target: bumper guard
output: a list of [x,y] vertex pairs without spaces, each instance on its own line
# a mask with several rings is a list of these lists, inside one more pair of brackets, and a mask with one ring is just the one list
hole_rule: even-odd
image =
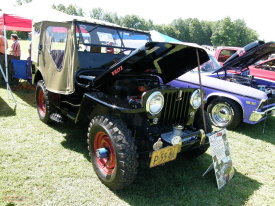
[[269,108],[262,112],[255,111],[254,110],[250,116],[249,121],[257,122],[266,117],[271,116],[274,114],[275,114],[275,106],[270,108]]

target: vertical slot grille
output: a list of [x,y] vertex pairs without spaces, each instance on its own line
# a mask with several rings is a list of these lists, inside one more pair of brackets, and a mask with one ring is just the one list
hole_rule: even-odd
[[186,92],[182,91],[181,99],[180,100],[177,93],[181,90],[176,90],[178,91],[175,91],[163,94],[164,96],[164,108],[163,108],[159,123],[160,126],[163,127],[174,125],[183,125],[187,122],[189,105],[190,105],[190,98],[191,94],[190,90]]

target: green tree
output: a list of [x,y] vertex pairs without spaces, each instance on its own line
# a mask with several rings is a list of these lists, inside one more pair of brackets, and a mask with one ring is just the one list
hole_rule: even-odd
[[78,16],[83,16],[84,18],[85,14],[85,13],[82,8],[78,7],[77,8],[77,12]]
[[95,8],[90,11],[90,17],[96,19],[102,20],[113,23],[123,26],[133,28],[144,30],[149,30],[153,28],[154,26],[153,21],[151,20],[146,21],[146,20],[136,15],[125,15],[124,17],[120,17],[114,12],[106,12],[101,8]]
[[235,28],[236,32],[235,34],[236,38],[236,45],[234,46],[238,46],[242,47],[249,43],[258,39],[259,35],[253,30],[247,27],[245,21],[240,19],[238,19],[234,21]]
[[67,7],[62,4],[60,4],[57,6],[53,4],[52,7],[52,8],[67,14],[77,16],[84,16],[85,14],[82,8],[79,7],[75,5],[75,6],[71,4]]
[[143,30],[145,30],[147,31],[152,29],[153,27],[153,22],[152,20],[146,21],[145,19],[138,17],[140,16],[134,15],[125,15],[121,20],[121,26]]
[[204,34],[203,40],[203,44],[207,45],[211,45],[212,44],[211,41],[211,37],[213,33],[212,30],[214,23],[210,21],[201,21],[201,24]]
[[259,39],[259,35],[255,30],[248,28],[247,27],[248,32],[248,36],[247,40],[248,40],[245,44],[245,45],[253,41],[255,41]]
[[32,2],[32,0],[16,0],[15,6],[22,5],[23,4]]
[[116,14],[118,13],[113,12],[115,13],[111,12],[106,12],[108,13],[105,13],[103,18],[102,20],[112,23],[120,25],[121,23],[121,18]]
[[188,20],[184,20],[181,18],[173,20],[171,24],[170,25],[174,27],[175,27],[175,28],[178,32],[177,31],[177,36],[175,38],[181,41],[188,42],[192,41],[191,40],[190,32],[189,29],[189,25]]
[[67,14],[77,16],[77,11],[76,7],[75,7],[71,4],[66,8],[66,12]]
[[121,21],[122,26],[128,27],[131,28],[141,29],[143,27],[144,23],[143,19],[139,18],[139,16],[135,15],[125,15],[122,19],[122,23]]
[[211,38],[212,44],[215,46],[235,46],[237,43],[236,32],[234,23],[232,22],[230,17],[225,17],[223,20],[219,21],[219,22],[213,32],[213,34]]
[[196,18],[192,18],[194,19],[188,19],[189,25],[189,29],[191,41],[192,42],[200,44],[204,44],[204,37],[205,35],[201,25],[198,19]]
[[95,8],[91,10],[90,13],[90,17],[95,19],[102,20],[104,19],[105,11],[101,8]]
[[174,38],[177,39],[178,35],[179,35],[179,31],[177,30],[176,29],[174,26],[162,24],[163,25],[157,25],[155,26],[155,30],[156,30],[161,33]]
[[[146,20],[142,18],[137,15],[126,15],[120,18],[117,13],[113,12],[107,12],[100,8],[94,8],[88,12],[91,18],[97,19],[127,27],[149,31],[154,29],[164,34],[185,42],[192,42],[196,43],[217,46],[223,45],[234,46],[243,46],[253,41],[257,40],[259,36],[257,32],[247,27],[244,21],[239,19],[233,22],[231,21],[230,17],[225,17],[224,19],[217,21],[200,21],[196,18],[192,18],[184,19],[181,18],[173,20],[171,24],[165,25],[166,24],[154,25],[153,20]],[[53,5],[53,8],[63,12],[71,15],[75,15],[84,16],[83,9],[76,6],[70,5],[66,8],[62,3],[57,6]],[[18,2],[25,1],[31,1],[29,0],[17,0]]]
[[62,12],[65,13],[66,13],[66,7],[62,4],[57,5],[59,6],[52,5],[52,8]]
[[6,35],[9,40],[11,36],[11,34],[17,34],[18,35],[19,39],[23,40],[27,40],[28,38],[28,32],[18,31],[14,31],[6,30]]

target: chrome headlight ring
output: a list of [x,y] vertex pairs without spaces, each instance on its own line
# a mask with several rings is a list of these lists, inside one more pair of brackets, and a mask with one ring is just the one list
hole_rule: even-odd
[[201,98],[200,89],[195,90],[192,94],[190,99],[190,103],[194,110],[195,109],[196,109],[200,107],[201,105]]
[[155,91],[157,92],[153,92],[148,98],[146,102],[146,111],[152,115],[152,116],[156,115],[161,112],[162,109],[164,105],[164,98],[162,94],[160,93],[162,92]]

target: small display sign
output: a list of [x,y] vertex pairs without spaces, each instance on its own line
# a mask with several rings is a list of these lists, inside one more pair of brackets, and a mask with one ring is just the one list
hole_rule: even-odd
[[211,169],[213,168],[215,172],[216,179],[218,187],[218,189],[220,189],[225,186],[226,183],[230,180],[231,180],[234,175],[234,170],[231,157],[230,151],[229,144],[226,132],[226,128],[214,134],[209,137],[210,147],[211,147],[213,163],[211,165],[208,169],[203,176]]

